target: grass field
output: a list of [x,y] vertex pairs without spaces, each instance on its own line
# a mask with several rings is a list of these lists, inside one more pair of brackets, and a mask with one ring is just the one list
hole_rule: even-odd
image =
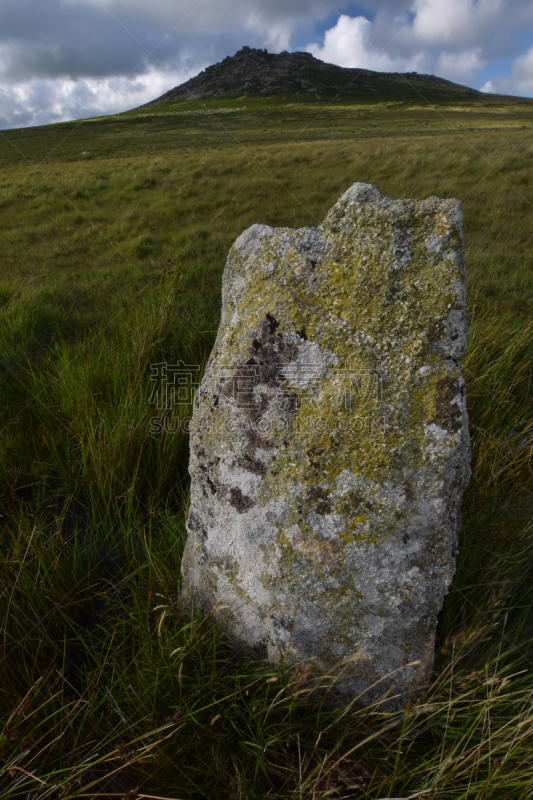
[[[477,105],[315,104],[280,98],[178,103],[114,117],[0,133],[0,494],[2,531],[0,665],[0,795],[7,798],[126,797],[199,798],[387,798],[492,799],[533,797],[533,386],[533,176],[533,102],[481,97]],[[464,204],[470,335],[464,362],[473,449],[473,476],[464,503],[457,573],[439,622],[437,658],[432,682],[420,702],[392,715],[355,706],[331,712],[310,696],[304,671],[243,659],[206,620],[184,616],[178,601],[188,486],[186,434],[151,435],[150,365],[161,361],[205,364],[215,337],[219,317],[221,276],[227,252],[235,237],[253,223],[297,227],[318,224],[339,195],[356,180],[372,183],[388,197],[459,197]]]

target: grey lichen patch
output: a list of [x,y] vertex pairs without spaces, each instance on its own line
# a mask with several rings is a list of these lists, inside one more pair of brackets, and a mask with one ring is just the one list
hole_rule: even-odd
[[317,342],[311,342],[306,339],[297,347],[296,351],[291,352],[292,357],[283,369],[283,375],[291,386],[300,389],[309,387],[324,377],[330,365],[338,365],[338,357],[329,350],[323,351]]
[[223,278],[222,315],[216,343],[196,398],[191,434],[191,506],[183,571],[187,593],[205,612],[220,608],[228,635],[261,657],[311,659],[318,670],[332,671],[347,658],[337,687],[340,701],[361,693],[367,702],[389,690],[404,699],[429,673],[437,617],[453,574],[460,503],[469,475],[469,444],[465,394],[459,363],[466,343],[465,296],[461,206],[457,200],[392,201],[367,184],[355,184],[340,198],[320,227],[295,230],[254,226],[240,236],[230,251]]

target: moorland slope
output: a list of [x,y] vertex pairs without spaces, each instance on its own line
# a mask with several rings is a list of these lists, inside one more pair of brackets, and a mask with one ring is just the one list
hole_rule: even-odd
[[[0,796],[8,798],[142,797],[298,800],[302,797],[428,797],[497,800],[532,796],[533,536],[533,379],[532,100],[471,94],[468,100],[428,101],[424,89],[416,101],[387,100],[370,91],[367,99],[268,96],[180,98],[120,115],[3,132],[0,142],[0,620]],[[221,276],[229,246],[252,223],[293,227],[316,226],[341,193],[355,181],[370,183],[391,198],[457,197],[463,202],[470,334],[463,365],[472,440],[472,477],[463,506],[457,571],[439,622],[434,675],[422,701],[391,717],[355,708],[333,714],[307,692],[305,674],[267,663],[245,662],[203,618],[188,619],[180,605],[180,571],[188,496],[188,406],[156,408],[152,364],[205,364],[213,346],[220,315]]]

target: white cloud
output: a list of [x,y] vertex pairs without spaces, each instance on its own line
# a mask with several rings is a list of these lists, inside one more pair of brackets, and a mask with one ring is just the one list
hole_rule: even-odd
[[440,55],[438,59],[435,71],[439,76],[460,84],[467,85],[471,85],[475,82],[476,76],[476,71],[485,66],[485,62],[481,57],[481,48],[474,49],[476,50],[456,53],[444,51]]
[[269,51],[280,52],[290,48],[290,44],[292,35],[291,25],[284,20],[280,20],[277,22],[271,22],[266,26],[260,14],[256,10],[252,9],[248,11],[244,22],[246,30],[250,32],[251,36],[255,38],[258,31],[260,31],[262,40],[261,47],[268,49]]
[[533,96],[533,48],[532,46],[526,54],[516,58],[513,64],[510,82],[514,92],[520,95]]
[[413,11],[416,15],[413,22],[413,33],[420,42],[428,42],[454,45],[477,42],[483,37],[487,27],[493,28],[495,21],[505,12],[508,16],[509,8],[504,9],[504,0],[446,0],[440,0],[428,3],[427,0],[414,0]]
[[[466,86],[475,86],[479,72],[486,67],[491,58],[500,58],[516,49],[515,35],[517,18],[524,24],[529,20],[533,23],[533,4],[515,0],[517,17],[509,14],[508,3],[502,0],[424,0],[411,0],[410,13],[390,13],[381,8],[372,21],[361,15],[354,17],[341,15],[334,26],[325,31],[322,43],[310,43],[304,49],[321,59],[342,66],[387,71],[431,73]],[[511,84],[516,94],[531,94],[531,55],[527,54],[516,59],[512,79],[505,84],[507,92]],[[486,83],[484,91],[494,91],[493,84]],[[498,91],[503,91],[501,80]]]
[[480,89],[481,92],[490,93],[494,93],[498,92],[493,81],[489,79]]
[[503,78],[495,78],[486,82],[480,90],[487,93],[508,94],[520,96],[533,97],[533,47],[531,47],[526,54],[517,57],[513,62],[510,75]]
[[173,87],[186,81],[197,72],[173,71],[152,69],[141,77],[128,78],[124,77],[92,78],[74,80],[56,79],[25,81],[9,88],[0,89],[0,128],[23,127],[122,112],[137,107],[154,99]]
[[373,26],[369,20],[362,16],[352,18],[346,15],[341,15],[335,26],[325,32],[323,45],[309,44],[303,49],[324,61],[346,67],[370,69],[376,71],[385,71],[389,72],[418,70],[423,58],[422,54],[417,53],[407,58],[389,56],[379,45],[372,42]]

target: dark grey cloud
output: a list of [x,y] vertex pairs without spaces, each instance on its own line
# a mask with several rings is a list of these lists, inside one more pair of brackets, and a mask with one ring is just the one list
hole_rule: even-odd
[[244,44],[259,46],[268,42],[275,49],[277,44],[288,44],[296,26],[311,33],[316,21],[331,13],[331,5],[325,0],[270,0],[264,2],[257,0],[153,0],[149,3],[145,0],[0,0],[0,75],[3,80],[14,81],[48,77],[91,77],[125,74],[131,71],[145,72],[148,64],[138,65],[148,52],[153,53],[147,63],[176,66],[185,62],[204,62],[207,57],[225,57],[233,48],[237,49]]
[[120,24],[103,8],[79,3],[67,5],[59,0],[18,0],[14,2],[3,1],[0,5],[0,73],[2,80],[11,83],[36,78],[65,77],[69,78],[92,77],[127,74],[131,71],[143,74],[156,59],[144,60],[148,52],[157,46],[157,61],[166,64],[178,61],[179,55],[176,41],[170,37],[165,40],[166,31],[161,24],[125,13]]

